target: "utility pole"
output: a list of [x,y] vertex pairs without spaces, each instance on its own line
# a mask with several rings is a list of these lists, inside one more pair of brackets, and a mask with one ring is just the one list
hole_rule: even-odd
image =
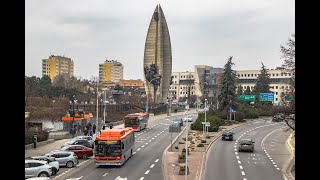
[[75,95],[73,95],[72,104],[73,102],[73,114],[72,129],[72,135],[73,139],[75,135],[75,120],[74,122],[75,116],[75,108],[74,110],[75,102]]
[[[187,180],[188,170],[188,118],[186,121],[186,159],[185,174],[185,180]],[[187,112],[189,108],[189,106],[187,103],[186,108],[187,106],[186,110],[185,115],[187,115]]]
[[103,124],[104,123],[106,122],[106,90],[104,90],[104,111],[103,115],[104,117],[103,122],[104,120]]
[[97,137],[100,130],[100,127],[98,125],[99,114],[98,113],[98,103],[99,105],[98,98],[98,91],[99,93],[98,86],[98,79],[97,82],[97,92],[96,90],[97,97],[96,98],[97,102],[96,117],[96,123],[97,129],[96,131],[96,135]]

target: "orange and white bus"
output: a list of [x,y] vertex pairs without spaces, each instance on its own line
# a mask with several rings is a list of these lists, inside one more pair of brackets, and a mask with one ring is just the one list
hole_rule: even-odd
[[133,128],[124,128],[120,129],[112,129],[102,130],[99,136],[97,136],[95,140],[94,153],[94,160],[97,166],[98,165],[118,165],[120,166],[124,164],[133,154],[133,148],[135,141],[134,132]]
[[146,128],[148,123],[149,118],[149,114],[144,112],[139,112],[141,113],[134,113],[126,115],[123,119],[124,121],[124,127],[131,127],[136,131],[140,131]]

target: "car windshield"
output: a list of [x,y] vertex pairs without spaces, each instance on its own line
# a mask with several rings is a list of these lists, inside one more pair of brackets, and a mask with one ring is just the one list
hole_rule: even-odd
[[79,139],[73,139],[69,141],[65,144],[72,144],[77,140]]
[[63,146],[65,147],[60,148],[60,150],[65,151],[70,147],[67,146]]
[[224,135],[232,135],[232,133],[230,132],[224,132]]
[[252,143],[252,141],[250,140],[241,140],[240,143],[240,145],[251,145]]

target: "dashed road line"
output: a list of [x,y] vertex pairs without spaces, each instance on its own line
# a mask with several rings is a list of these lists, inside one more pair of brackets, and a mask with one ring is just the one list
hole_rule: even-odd
[[152,168],[153,168],[155,164],[153,164],[149,167]]
[[158,162],[159,160],[160,159],[156,159],[155,162]]
[[243,171],[240,172],[242,173],[240,174],[245,175],[245,172]]
[[147,174],[151,171],[149,170],[148,170],[144,173]]
[[144,177],[142,177],[138,180],[144,180]]

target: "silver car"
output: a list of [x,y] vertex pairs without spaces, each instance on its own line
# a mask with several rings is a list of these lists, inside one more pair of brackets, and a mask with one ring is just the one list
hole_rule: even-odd
[[74,152],[64,151],[53,151],[47,154],[46,155],[46,156],[51,157],[55,157],[55,161],[56,159],[59,163],[59,166],[68,166],[66,167],[71,168],[79,164],[79,161],[77,156]]
[[78,136],[72,139],[83,139],[88,140],[88,141],[91,145],[92,147],[90,148],[94,148],[94,141],[92,136]]
[[239,152],[244,151],[249,151],[254,152],[254,144],[255,142],[250,139],[241,139],[239,142],[238,150]]
[[33,156],[35,157],[31,157],[31,159],[45,161],[49,162],[47,163],[52,166],[52,174],[51,174],[52,176],[56,175],[59,170],[59,162],[57,160],[56,161],[54,157],[42,156]]
[[52,166],[51,166],[45,161],[34,160],[30,160],[26,159],[25,162],[25,178],[38,177],[50,177],[50,176],[52,173]]

